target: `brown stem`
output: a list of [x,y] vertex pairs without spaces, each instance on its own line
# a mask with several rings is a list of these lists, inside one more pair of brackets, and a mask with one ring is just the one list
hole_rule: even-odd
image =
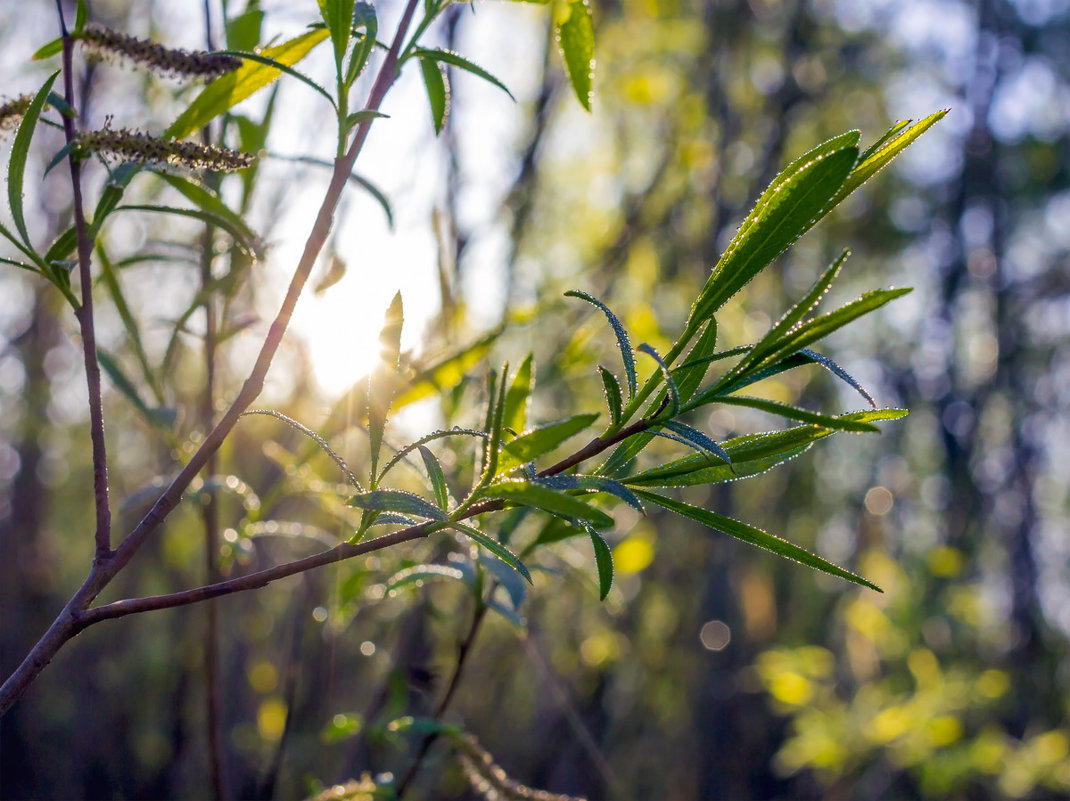
[[[444,715],[460,685],[466,663],[489,606],[479,598],[479,603],[474,611],[472,621],[465,637],[458,646],[458,658],[445,693],[434,711],[433,718],[437,721]],[[431,733],[424,737],[409,769],[396,787],[396,798],[401,799],[418,773],[431,747],[439,737],[439,733]],[[495,582],[491,587],[488,596],[492,595],[497,586]]]
[[[108,558],[100,558],[101,528],[98,521],[98,556],[85,581],[31,652],[0,688],[0,717],[19,698],[64,644],[86,626],[82,619],[91,602],[129,562],[148,536],[155,531],[179,502],[183,493],[217,450],[245,411],[260,393],[269,367],[285,332],[294,308],[318,256],[328,237],[334,214],[354,163],[366,140],[372,119],[359,124],[349,149],[344,156],[336,159],[331,181],[280,309],[270,328],[254,366],[235,400],[183,468],[144,517]],[[392,44],[381,66],[365,108],[377,111],[396,77],[398,57],[419,0],[408,0]],[[88,250],[84,259],[80,255],[89,245],[83,234],[79,239],[80,262],[88,276]],[[86,342],[87,361],[96,366],[95,347]],[[64,36],[65,62],[70,62],[70,36]],[[107,521],[106,474],[102,474],[105,490],[103,519]],[[64,126],[73,134],[73,125],[65,117]],[[103,429],[100,425],[100,447],[103,454]],[[89,282],[83,279],[83,293],[88,291]],[[81,206],[80,199],[75,200],[76,215]],[[98,520],[102,517],[98,493]],[[78,175],[76,166],[72,163],[72,173]],[[226,594],[217,592],[204,598]]]
[[[88,387],[96,517],[95,544],[95,561],[100,562],[111,556],[110,534],[111,524],[100,372],[97,356],[92,293],[91,258],[93,247],[88,235],[84,212],[81,185],[81,163],[72,153],[67,159],[70,169],[81,295],[81,306],[74,312],[79,324]],[[66,27],[60,0],[56,0],[62,38],[62,63],[65,101],[73,108],[75,103],[72,61],[73,43]],[[75,135],[74,120],[66,114],[61,114],[66,144],[72,145]]]
[[[205,705],[210,783],[215,801],[224,801],[229,797],[223,729],[223,693],[221,679],[221,648],[218,604],[208,603],[206,608],[205,655]],[[201,401],[200,419],[206,430],[214,425],[217,340],[216,303],[211,290],[215,227],[209,222],[203,230],[201,239],[200,284],[204,297],[205,325],[204,353],[205,381]],[[209,485],[201,513],[204,535],[205,557],[205,580],[209,585],[221,579],[218,557],[220,540],[218,495]],[[209,52],[214,50],[210,0],[204,0],[203,7],[206,47]],[[205,466],[204,476],[207,480],[218,473],[218,453],[212,453]],[[210,122],[200,131],[204,145],[213,145]],[[212,189],[218,191],[219,181],[212,172],[205,172],[204,181]]]

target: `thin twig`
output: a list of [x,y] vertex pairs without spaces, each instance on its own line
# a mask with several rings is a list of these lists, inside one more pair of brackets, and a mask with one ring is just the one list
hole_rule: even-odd
[[[444,715],[460,684],[464,669],[489,606],[480,598],[474,611],[472,621],[465,637],[458,646],[458,658],[445,693],[434,711],[433,719],[438,720]],[[396,798],[401,799],[418,773],[430,749],[439,737],[439,733],[433,732],[424,737],[413,761],[408,770],[396,787]],[[492,595],[498,584],[493,583],[487,596]]]
[[[88,235],[84,212],[81,185],[81,164],[73,153],[67,157],[71,177],[73,212],[77,241],[77,248],[81,294],[81,306],[74,312],[79,324],[83,347],[83,354],[88,388],[96,518],[95,543],[95,561],[99,563],[111,556],[110,534],[111,530],[106,448],[104,429],[100,370],[97,355],[92,293],[91,258],[93,247]],[[56,0],[62,39],[62,65],[65,100],[70,107],[75,107],[72,59],[73,43],[65,23],[61,0]],[[75,136],[74,120],[66,114],[61,114],[66,144],[71,147]]]
[[[358,125],[348,152],[336,160],[331,180],[280,309],[269,330],[255,364],[234,401],[183,468],[145,516],[107,559],[101,558],[99,547],[103,538],[106,553],[111,539],[99,537],[101,529],[107,533],[110,526],[98,526],[98,555],[87,577],[42,638],[0,688],[0,717],[12,706],[64,644],[85,627],[83,618],[92,601],[130,561],[150,534],[155,532],[181,499],[184,492],[218,449],[262,389],[265,378],[310,273],[330,233],[333,218],[353,165],[367,138],[372,118]],[[408,0],[392,44],[381,66],[365,108],[377,111],[396,78],[398,56],[420,0]],[[95,348],[86,343],[87,362],[95,366]],[[70,61],[69,36],[65,36],[65,61]],[[88,277],[88,254],[80,260]],[[79,243],[80,254],[87,244],[83,235]],[[87,292],[89,280],[83,280],[83,292]],[[99,430],[101,449],[103,445],[102,424]],[[106,515],[106,477],[103,507]],[[73,128],[65,117],[65,126],[73,133]],[[77,167],[72,163],[72,172],[77,176]],[[98,492],[98,522],[101,507]],[[76,213],[82,204],[76,199]],[[213,593],[206,598],[227,593]]]
[[[221,678],[221,648],[218,604],[208,603],[206,611],[205,652],[205,703],[210,783],[215,801],[224,801],[229,797],[223,729],[223,694]],[[217,342],[217,319],[215,299],[211,291],[214,250],[215,226],[208,222],[201,234],[200,283],[205,313],[204,358],[205,378],[200,411],[201,424],[207,429],[214,425]],[[206,493],[201,512],[204,535],[206,584],[220,581],[219,558],[220,535],[218,495],[206,480]],[[212,32],[211,1],[204,0],[203,9],[206,48],[210,52],[215,49]],[[218,453],[212,453],[205,466],[204,475],[207,480],[218,473]],[[206,171],[203,179],[210,189],[218,191],[219,181],[214,172]],[[213,145],[210,121],[200,130],[203,145]]]

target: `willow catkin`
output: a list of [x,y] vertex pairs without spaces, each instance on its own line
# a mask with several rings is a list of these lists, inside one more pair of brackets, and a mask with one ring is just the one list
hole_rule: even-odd
[[186,166],[191,168],[221,171],[234,171],[250,166],[255,158],[250,154],[212,145],[206,145],[195,142],[162,137],[155,137],[125,128],[114,130],[107,126],[102,129],[78,133],[74,140],[74,151],[81,156],[99,155],[105,158],[146,163],[155,163]]
[[176,77],[215,78],[238,69],[242,63],[240,58],[224,54],[168,48],[156,42],[121,33],[97,24],[90,24],[78,33],[78,38],[91,55],[101,58],[112,57],[131,62],[155,72]]

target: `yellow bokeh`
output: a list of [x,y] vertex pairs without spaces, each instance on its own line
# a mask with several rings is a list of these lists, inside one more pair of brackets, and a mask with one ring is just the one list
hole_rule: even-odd
[[654,558],[655,550],[652,538],[641,534],[631,536],[619,543],[613,550],[613,561],[616,572],[622,575],[638,573],[650,565]]
[[960,575],[964,565],[964,556],[960,550],[947,546],[939,546],[931,551],[927,557],[927,563],[930,571],[934,576],[948,578]]
[[257,728],[262,739],[271,742],[276,742],[281,738],[285,728],[287,716],[287,707],[279,698],[270,698],[263,701],[260,705],[257,712]]
[[271,692],[276,689],[278,682],[278,674],[276,669],[271,663],[264,661],[257,661],[248,668],[247,675],[248,682],[251,688],[257,693],[266,694]]
[[995,699],[1001,697],[1010,689],[1010,679],[1005,671],[994,669],[987,669],[978,678],[975,684],[977,690],[984,698]]
[[769,684],[769,690],[776,699],[784,703],[794,705],[805,705],[814,698],[814,688],[812,682],[800,674],[792,671],[784,671],[771,677]]

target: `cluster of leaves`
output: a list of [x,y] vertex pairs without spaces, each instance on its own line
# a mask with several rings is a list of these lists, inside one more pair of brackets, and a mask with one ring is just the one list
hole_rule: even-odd
[[[511,377],[508,364],[488,375],[483,427],[435,432],[402,448],[381,470],[377,468],[389,404],[405,380],[397,371],[402,310],[399,296],[388,312],[382,336],[384,360],[370,379],[368,417],[372,467],[368,485],[347,501],[364,511],[352,541],[359,541],[373,525],[420,526],[424,532],[455,528],[531,581],[524,559],[543,545],[580,532],[592,541],[603,599],[613,584],[611,550],[600,532],[613,526],[613,518],[600,506],[604,500],[622,501],[642,513],[649,502],[787,558],[873,589],[876,585],[798,546],[745,523],[668,497],[655,490],[724,482],[757,475],[804,452],[813,442],[837,431],[875,432],[874,422],[902,417],[903,409],[879,409],[831,415],[743,394],[740,390],[785,371],[812,364],[820,365],[855,388],[873,406],[871,396],[832,360],[809,347],[839,328],[909,291],[905,289],[876,290],[821,316],[810,316],[848,259],[846,250],[762,338],[753,344],[719,351],[715,311],[831,209],[944,115],[942,111],[914,124],[899,123],[864,153],[858,149],[859,132],[853,131],[825,142],[788,165],[762,194],[697,297],[684,330],[665,357],[645,343],[633,349],[624,325],[603,302],[581,291],[568,292],[603,311],[617,338],[624,376],[599,365],[609,420],[584,446],[563,459],[552,460],[566,441],[594,428],[600,414],[590,411],[533,427],[526,416],[535,381],[530,354]],[[690,413],[717,404],[748,406],[800,424],[779,431],[744,435],[718,443],[686,421]],[[466,521],[488,512],[509,509],[547,512],[555,521],[517,552],[509,536],[516,525],[506,525],[495,538]],[[478,468],[467,478],[455,476],[454,487],[467,481],[470,488],[454,501],[440,461],[427,446],[437,440],[472,437],[480,440]],[[415,451],[422,457],[428,492],[421,494],[382,486],[389,470]],[[654,437],[668,438],[692,449],[695,453],[639,470],[637,457]],[[405,580],[459,575],[432,565],[406,569]],[[641,382],[635,353],[647,355],[653,367]],[[729,365],[707,381],[713,363]],[[606,452],[608,457],[592,467],[583,464]]]

